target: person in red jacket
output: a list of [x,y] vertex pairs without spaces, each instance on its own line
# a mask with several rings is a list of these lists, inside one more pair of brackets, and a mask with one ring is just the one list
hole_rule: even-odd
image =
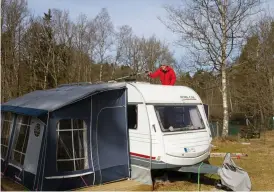
[[161,80],[162,85],[171,85],[173,86],[175,84],[176,80],[176,76],[174,71],[171,67],[164,64],[162,64],[159,69],[154,72],[155,73],[149,72],[148,75],[150,78],[155,78],[160,77],[160,82]]

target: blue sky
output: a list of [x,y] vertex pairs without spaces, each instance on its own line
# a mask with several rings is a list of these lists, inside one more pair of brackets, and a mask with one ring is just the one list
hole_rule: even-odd
[[[177,37],[166,28],[157,18],[158,16],[165,17],[165,11],[162,6],[166,3],[175,5],[181,2],[179,0],[28,0],[28,6],[35,15],[40,15],[47,11],[50,8],[54,8],[62,10],[68,10],[70,13],[71,20],[75,20],[80,13],[86,14],[89,18],[93,18],[99,13],[102,8],[107,8],[107,9],[116,28],[122,25],[127,25],[131,26],[135,34],[139,36],[143,35],[147,37],[154,34],[160,39],[168,43],[171,50],[175,52],[175,56],[177,59],[181,57],[183,49],[175,46],[174,42]],[[263,7],[269,9],[273,14],[274,6],[274,0],[268,0]]]
[[132,27],[133,31],[136,35],[140,36],[144,35],[146,37],[150,36],[154,34],[160,39],[168,43],[171,50],[175,52],[176,57],[179,57],[181,48],[175,47],[173,42],[176,40],[176,36],[168,30],[166,28],[157,18],[159,16],[164,18],[165,12],[162,6],[167,3],[172,4],[180,1],[177,0],[113,0],[46,0],[42,1],[38,0],[28,0],[28,6],[35,15],[40,15],[47,11],[50,8],[55,8],[63,10],[68,10],[70,14],[70,19],[75,20],[80,13],[86,14],[89,18],[93,18],[99,13],[102,8],[107,8],[107,9],[116,28],[122,25],[128,25]]

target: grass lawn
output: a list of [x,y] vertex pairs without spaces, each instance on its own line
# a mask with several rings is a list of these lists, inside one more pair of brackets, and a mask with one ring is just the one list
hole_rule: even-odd
[[[252,191],[269,191],[274,190],[274,131],[269,131],[271,132],[262,133],[260,139],[252,139],[249,141],[241,141],[244,142],[250,142],[250,145],[244,145],[240,142],[232,141],[228,141],[214,140],[213,143],[217,148],[211,152],[235,152],[244,153],[248,154],[248,157],[244,157],[240,159],[233,159],[236,164],[240,167],[247,171],[251,180],[252,184]],[[197,191],[198,189],[197,181],[193,180],[186,179],[185,177],[180,177],[182,178],[164,184],[156,186],[156,190],[162,191],[169,190],[175,190],[186,191],[191,190]],[[214,189],[214,177],[216,178],[216,176],[209,176],[207,175],[201,178],[201,185],[200,190],[205,191]],[[223,159],[222,157],[211,157],[210,162],[211,164],[221,166]]]

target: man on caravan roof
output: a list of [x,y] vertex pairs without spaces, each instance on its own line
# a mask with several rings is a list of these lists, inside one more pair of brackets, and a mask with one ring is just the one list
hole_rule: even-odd
[[155,78],[160,77],[160,82],[161,80],[162,85],[171,85],[173,86],[175,84],[176,80],[176,76],[174,70],[169,66],[165,64],[161,64],[160,68],[153,73],[151,72],[148,73],[148,76],[151,78]]

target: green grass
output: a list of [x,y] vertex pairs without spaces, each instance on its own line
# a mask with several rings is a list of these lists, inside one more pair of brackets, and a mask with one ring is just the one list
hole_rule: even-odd
[[[224,140],[214,140],[213,143],[217,148],[211,152],[226,152],[235,153],[235,152],[248,154],[248,157],[243,157],[240,159],[233,159],[236,164],[246,170],[248,173],[252,183],[252,191],[262,191],[260,190],[269,191],[274,190],[274,131],[270,131],[262,134],[261,139],[255,139],[248,141],[252,144],[248,145],[244,145],[240,143],[245,141],[238,142],[234,139]],[[196,180],[182,179],[183,180],[167,183],[156,187],[156,190],[163,191],[169,190],[192,191],[198,191],[198,186]],[[200,189],[203,191],[210,190],[214,190],[214,180],[219,178],[217,175],[204,175],[201,179],[201,185]],[[221,166],[223,161],[223,157],[211,157],[210,163],[214,165]]]

